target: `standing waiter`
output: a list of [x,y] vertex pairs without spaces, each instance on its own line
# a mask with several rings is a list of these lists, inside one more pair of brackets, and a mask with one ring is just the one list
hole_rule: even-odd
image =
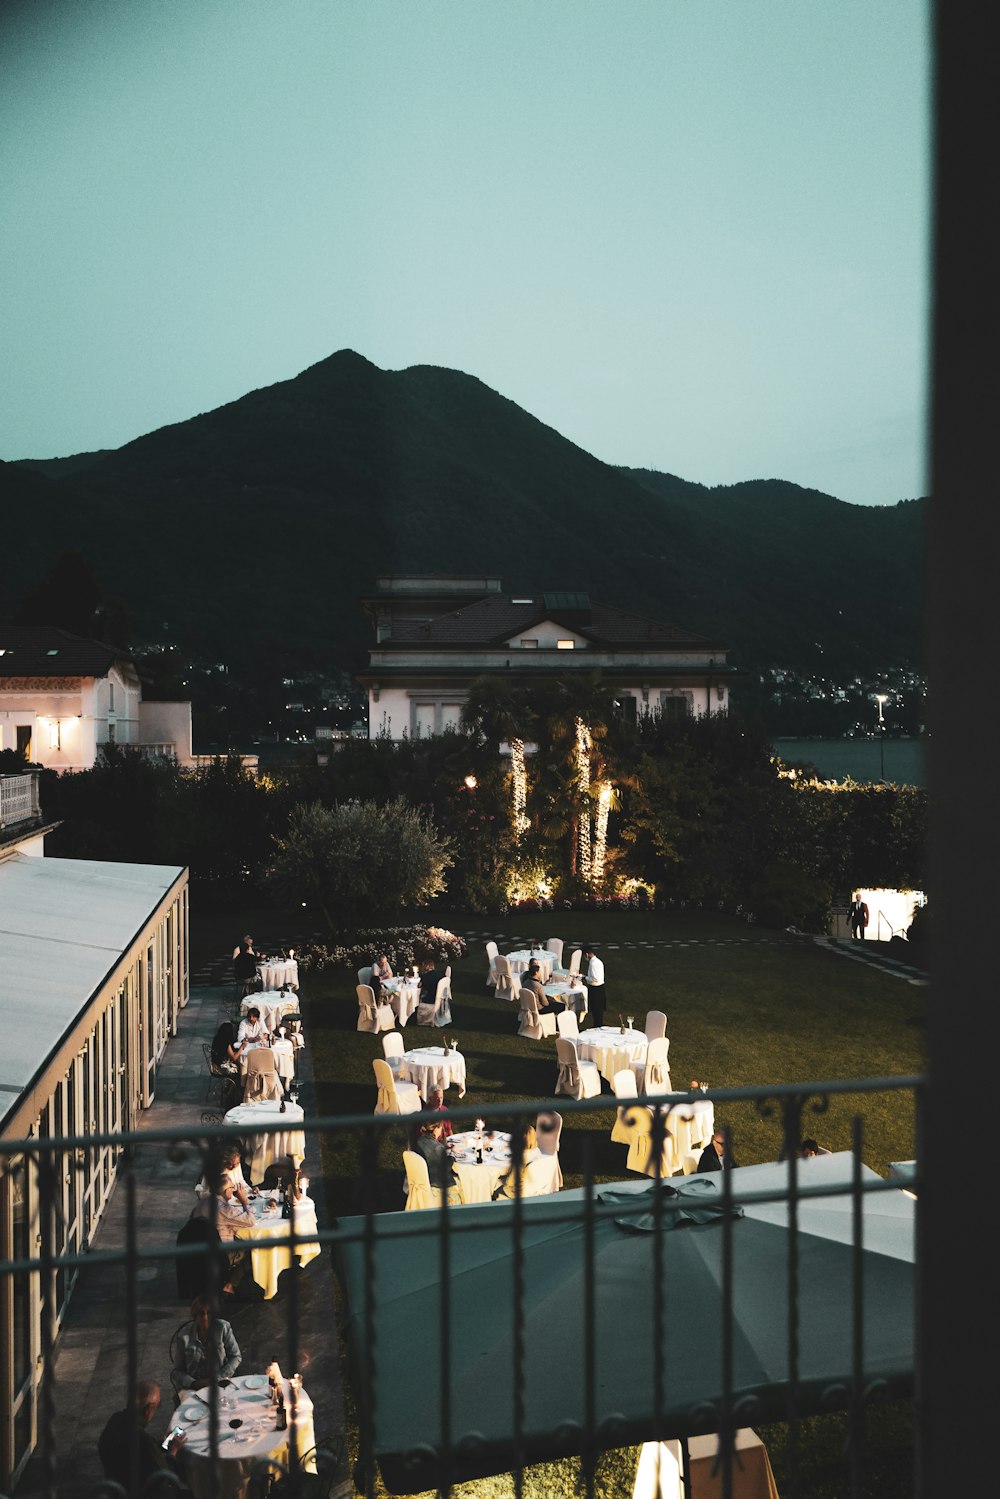
[[603,1026],[605,1007],[605,970],[603,962],[596,954],[592,945],[588,944],[583,948],[583,955],[588,961],[587,973],[581,977],[588,988],[588,1010],[592,1014],[594,1026]]

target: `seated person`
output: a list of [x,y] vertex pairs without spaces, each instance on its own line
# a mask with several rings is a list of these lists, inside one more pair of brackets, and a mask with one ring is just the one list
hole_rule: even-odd
[[[252,1230],[257,1226],[254,1213],[238,1199],[233,1181],[223,1180],[220,1185],[218,1196],[208,1192],[201,1198],[192,1211],[191,1218],[203,1217],[213,1224],[220,1239],[226,1245],[231,1245],[240,1228]],[[247,1274],[249,1252],[235,1250],[230,1247],[226,1250],[228,1263],[228,1277],[223,1287],[224,1294],[229,1296],[235,1295],[235,1288]]]
[[376,1005],[382,1003],[382,981],[379,969],[378,958],[373,958],[369,966],[370,970],[369,984],[373,991]]
[[[152,1475],[162,1470],[182,1472],[178,1458],[186,1438],[183,1434],[173,1439],[168,1452],[150,1435],[147,1429],[160,1404],[161,1394],[159,1385],[152,1381],[142,1381],[137,1386],[128,1406],[112,1415],[102,1430],[97,1445],[105,1477],[121,1485],[125,1493],[138,1495]],[[131,1486],[130,1459],[130,1430],[138,1427],[136,1487]]]
[[421,970],[419,982],[419,1003],[433,1005],[436,999],[437,985],[444,976],[444,971],[435,966],[434,961],[428,958],[423,960],[420,966]]
[[234,980],[242,986],[242,992],[244,996],[251,992],[257,978],[257,964],[260,956],[253,951],[252,939],[245,937],[233,960],[233,970]]
[[197,1296],[191,1304],[191,1321],[182,1326],[177,1336],[178,1347],[172,1377],[176,1389],[198,1389],[209,1383],[213,1376],[220,1379],[231,1377],[240,1366],[242,1357],[240,1348],[229,1322],[221,1319],[212,1320],[208,1300],[203,1296]]
[[426,1121],[420,1125],[414,1147],[415,1151],[423,1156],[427,1163],[430,1185],[444,1191],[458,1183],[454,1167],[443,1141],[444,1121]]
[[236,1039],[238,1047],[243,1051],[249,1050],[252,1044],[267,1044],[270,1038],[270,1034],[258,1007],[254,1006],[249,1009],[240,1023]]
[[383,982],[394,977],[393,972],[388,960],[387,955],[383,953],[378,957],[373,965],[373,975],[377,975],[380,981]]
[[[439,1086],[429,1090],[425,1108],[429,1111],[435,1111],[446,1114],[447,1110],[444,1100],[443,1091]],[[452,1135],[453,1129],[450,1120],[444,1118],[442,1122],[442,1139],[445,1140]]]
[[537,998],[539,1011],[557,1014],[566,1009],[566,1002],[547,996],[540,978],[540,965],[536,959],[531,959],[526,972],[521,978],[521,989],[527,988],[533,992]]
[[[242,1157],[238,1146],[229,1146],[224,1149],[221,1156],[221,1171],[220,1180],[229,1180],[233,1185],[235,1199],[245,1208],[249,1207],[250,1184],[246,1181],[242,1168]],[[195,1190],[199,1198],[211,1192],[205,1175],[203,1174]]]
[[240,1051],[236,1045],[236,1034],[231,1021],[224,1021],[219,1026],[212,1040],[210,1054],[213,1065],[233,1075],[237,1074]]

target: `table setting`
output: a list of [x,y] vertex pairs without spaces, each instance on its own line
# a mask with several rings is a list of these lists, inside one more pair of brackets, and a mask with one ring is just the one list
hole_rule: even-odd
[[547,983],[551,978],[556,962],[556,955],[543,947],[534,950],[526,949],[516,950],[506,955],[510,967],[511,973],[520,975],[526,972],[531,961],[536,961],[539,966],[539,978],[543,984]]
[[272,1245],[251,1248],[253,1279],[264,1289],[264,1300],[270,1300],[277,1293],[279,1275],[293,1263],[289,1241],[293,1221],[296,1235],[295,1253],[298,1263],[303,1267],[320,1254],[321,1245],[309,1236],[319,1232],[315,1204],[306,1194],[308,1177],[299,1177],[300,1198],[292,1206],[292,1221],[282,1216],[282,1194],[278,1191],[261,1191],[255,1196],[251,1196],[250,1205],[256,1220],[254,1229],[238,1229],[235,1237],[239,1239],[264,1238],[275,1241]]
[[295,958],[283,959],[266,959],[257,964],[257,973],[263,984],[264,990],[280,989],[289,986],[298,989],[298,964]]
[[420,991],[419,979],[403,975],[382,981],[381,988],[395,1014],[398,1024],[402,1029],[418,1007]]
[[585,1012],[587,1007],[587,995],[585,986],[579,981],[572,982],[565,980],[555,979],[543,984],[545,994],[551,998],[562,1000],[565,1004],[579,1015]]
[[648,1044],[645,1034],[629,1025],[624,1027],[607,1026],[593,1027],[582,1031],[577,1046],[579,1058],[594,1062],[604,1079],[610,1084],[617,1071],[631,1067],[633,1063],[644,1063]]
[[299,1015],[299,1001],[297,993],[279,989],[253,993],[241,999],[240,1012],[245,1017],[253,1007],[258,1010],[262,1021],[270,1031],[275,1031],[284,1015]]
[[466,1062],[461,1052],[454,1045],[450,1047],[440,1046],[424,1046],[405,1052],[401,1060],[399,1076],[402,1080],[412,1082],[417,1086],[422,1099],[426,1102],[429,1091],[436,1087],[444,1090],[453,1085],[458,1087],[460,1096],[464,1096],[466,1089]]
[[[242,1103],[231,1108],[224,1116],[224,1122],[237,1126],[245,1133],[246,1150],[249,1157],[250,1180],[256,1184],[262,1180],[268,1165],[287,1156],[305,1157],[305,1142],[303,1129],[304,1111],[296,1101],[261,1100]],[[281,1129],[267,1133],[257,1133],[261,1124],[279,1123],[283,1124]]]
[[293,1438],[297,1454],[302,1457],[315,1446],[313,1404],[298,1375],[278,1381],[286,1415],[286,1427],[279,1428],[277,1403],[272,1399],[268,1374],[237,1375],[217,1389],[217,1458],[214,1466],[211,1460],[211,1416],[209,1387],[185,1393],[175,1414],[175,1424],[184,1430],[185,1477],[196,1499],[243,1499],[253,1464],[270,1457],[288,1467]]
[[460,1186],[463,1203],[485,1203],[491,1200],[493,1192],[512,1164],[511,1137],[508,1132],[479,1129],[453,1133],[445,1142]]

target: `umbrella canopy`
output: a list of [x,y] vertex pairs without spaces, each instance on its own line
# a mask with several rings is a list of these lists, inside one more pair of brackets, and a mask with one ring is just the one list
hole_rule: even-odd
[[[593,1276],[593,1423],[599,1447],[718,1430],[723,1386],[723,1251],[728,1233],[732,1257],[732,1393],[739,1425],[786,1417],[789,1386],[788,1272],[792,1239],[788,1204],[774,1199],[787,1192],[790,1165],[739,1168],[729,1176],[734,1213],[722,1213],[723,1173],[670,1180],[662,1222],[675,1221],[669,1205],[684,1209],[684,1221],[661,1237],[663,1305],[663,1396],[659,1422],[653,1405],[655,1244],[648,1181],[595,1186],[591,1235]],[[449,1444],[451,1481],[508,1470],[515,1436],[515,1209],[512,1203],[454,1209],[448,1215],[447,1276],[443,1277],[438,1210],[380,1215],[373,1220],[374,1286],[366,1279],[365,1219],[341,1220],[335,1252],[347,1299],[351,1365],[363,1395],[371,1356],[376,1406],[366,1433],[391,1493],[416,1493],[438,1482],[440,1452]],[[523,1402],[522,1451],[525,1462],[580,1452],[587,1430],[586,1292],[588,1252],[583,1190],[522,1201],[523,1360],[520,1385]],[[801,1413],[845,1404],[852,1374],[853,1159],[843,1153],[797,1162],[799,1192],[830,1194],[798,1200],[795,1240],[799,1283],[797,1408]],[[863,1382],[881,1381],[887,1395],[905,1394],[912,1386],[914,1338],[914,1203],[903,1192],[882,1190],[862,1195]],[[442,1401],[444,1325],[448,1327],[449,1401]],[[861,1167],[862,1182],[881,1182],[875,1173]],[[441,1287],[447,1283],[447,1325]],[[365,1334],[371,1318],[374,1349]]]

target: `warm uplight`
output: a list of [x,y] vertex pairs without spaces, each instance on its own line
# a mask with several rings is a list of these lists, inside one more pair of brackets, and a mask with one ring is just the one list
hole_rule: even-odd
[[474,790],[478,785],[478,781],[475,775],[469,774],[464,779],[464,784],[468,790]]

